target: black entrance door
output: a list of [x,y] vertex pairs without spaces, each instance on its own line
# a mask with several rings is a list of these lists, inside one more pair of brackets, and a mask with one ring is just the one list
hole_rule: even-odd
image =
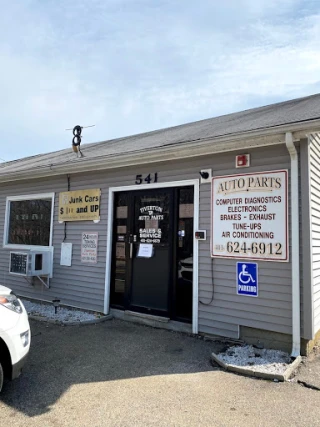
[[172,191],[156,190],[146,192],[133,194],[133,210],[134,214],[133,219],[132,233],[129,237],[130,241],[129,255],[131,259],[131,288],[129,296],[129,305],[131,309],[135,310],[167,315],[169,310],[169,291],[172,261],[170,263],[173,236],[172,227]]
[[193,261],[192,257],[193,239],[193,187],[181,187],[116,193],[115,198],[113,238],[113,255],[110,299],[112,307],[158,315],[184,321],[191,321],[192,289],[192,271]]

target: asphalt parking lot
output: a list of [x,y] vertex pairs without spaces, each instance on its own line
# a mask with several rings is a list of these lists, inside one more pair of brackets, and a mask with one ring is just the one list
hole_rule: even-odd
[[0,426],[20,426],[44,427],[56,426],[247,426],[320,426],[319,412],[320,392],[303,387],[295,382],[277,383],[243,377],[214,368],[210,363],[210,354],[221,350],[224,345],[181,334],[116,320],[93,325],[66,327],[32,321],[32,345],[28,362],[22,377],[11,383],[7,383],[1,395],[0,410]]

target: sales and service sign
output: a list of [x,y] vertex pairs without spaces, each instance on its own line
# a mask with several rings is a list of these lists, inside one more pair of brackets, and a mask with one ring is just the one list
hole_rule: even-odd
[[84,232],[83,234],[82,232],[81,249],[81,262],[83,263],[96,264],[97,262],[98,240],[98,233],[90,233]]
[[59,222],[70,221],[82,221],[80,220],[99,221],[100,219],[100,197],[101,193],[100,189],[89,189],[87,190],[73,191],[63,192],[59,194]]
[[288,170],[284,170],[215,177],[212,180],[212,212],[211,257],[241,258],[270,261],[280,261],[285,262],[289,260],[288,247]]

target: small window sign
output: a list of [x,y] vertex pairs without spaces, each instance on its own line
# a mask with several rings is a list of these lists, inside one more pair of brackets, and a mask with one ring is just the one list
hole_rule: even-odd
[[139,247],[137,257],[146,258],[151,258],[153,255],[153,245],[151,244],[140,244]]

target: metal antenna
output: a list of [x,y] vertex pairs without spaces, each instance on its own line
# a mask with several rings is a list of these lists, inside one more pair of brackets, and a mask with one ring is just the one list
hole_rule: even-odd
[[[84,128],[88,128],[96,126],[94,125],[90,125],[88,126],[81,126],[82,130]],[[70,129],[65,129],[66,131],[75,129],[73,128],[68,128]]]

